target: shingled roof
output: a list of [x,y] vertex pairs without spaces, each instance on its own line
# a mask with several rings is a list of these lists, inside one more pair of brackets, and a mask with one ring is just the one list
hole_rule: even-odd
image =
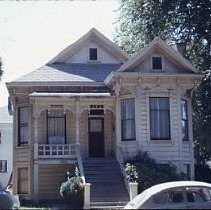
[[58,63],[54,64],[50,64],[46,65],[23,76],[13,81],[13,83],[24,82],[30,83],[33,82],[63,82],[67,81],[71,83],[72,82],[92,82],[94,83],[99,82],[103,82],[108,75],[113,71],[117,71],[117,69],[123,64],[88,64],[77,63],[71,64],[61,63]]

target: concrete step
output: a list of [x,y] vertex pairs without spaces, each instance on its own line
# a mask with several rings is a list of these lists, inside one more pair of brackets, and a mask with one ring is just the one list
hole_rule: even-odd
[[[115,159],[111,158],[91,158],[83,160],[85,176],[87,182],[91,183],[91,208],[95,208],[114,209],[122,208],[129,201],[129,197],[125,187],[123,178],[121,174],[120,168],[118,163]],[[125,203],[120,203],[123,202]]]

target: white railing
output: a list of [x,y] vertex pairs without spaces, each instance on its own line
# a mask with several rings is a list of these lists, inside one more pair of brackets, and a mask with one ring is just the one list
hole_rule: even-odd
[[83,181],[83,185],[84,184],[86,183],[85,178],[83,164],[81,156],[80,148],[80,144],[78,142],[76,145],[76,152],[78,165],[79,169],[80,175]]
[[76,145],[74,144],[51,144],[53,145],[47,144],[38,144],[38,158],[62,158],[75,159],[77,158],[76,149]]

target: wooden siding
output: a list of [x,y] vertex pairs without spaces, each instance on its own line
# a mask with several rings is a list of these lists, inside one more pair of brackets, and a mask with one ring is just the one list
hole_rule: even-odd
[[121,61],[120,61],[112,55],[105,49],[103,48],[99,45],[93,42],[91,42],[85,46],[78,51],[78,52],[73,55],[67,60],[66,59],[66,63],[85,63],[89,62],[89,48],[97,48],[98,57],[98,61],[101,63],[121,63]]
[[[158,55],[163,56],[163,71],[167,72],[176,73],[181,73],[183,72],[184,74],[184,69],[182,70],[177,66],[174,64],[172,60],[161,54],[155,54]],[[136,72],[152,72],[153,70],[152,71],[151,60],[151,56],[148,56],[142,63],[138,65],[135,69]],[[157,71],[155,70],[154,70],[155,72]],[[188,72],[187,70],[186,72]]]
[[67,177],[66,172],[69,171],[73,171],[74,173],[75,167],[74,165],[60,164],[56,165],[52,164],[53,165],[39,165],[39,169],[38,167],[39,173],[39,179],[38,177],[39,183],[38,189],[39,191],[39,199],[57,199],[61,198],[59,194],[60,187],[61,183],[67,180]]

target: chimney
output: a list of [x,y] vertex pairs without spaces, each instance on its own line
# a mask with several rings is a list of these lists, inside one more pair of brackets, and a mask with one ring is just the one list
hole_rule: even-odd
[[185,46],[184,42],[179,42],[181,43],[174,43],[169,45],[174,49],[174,50],[178,52],[182,55],[184,55]]

